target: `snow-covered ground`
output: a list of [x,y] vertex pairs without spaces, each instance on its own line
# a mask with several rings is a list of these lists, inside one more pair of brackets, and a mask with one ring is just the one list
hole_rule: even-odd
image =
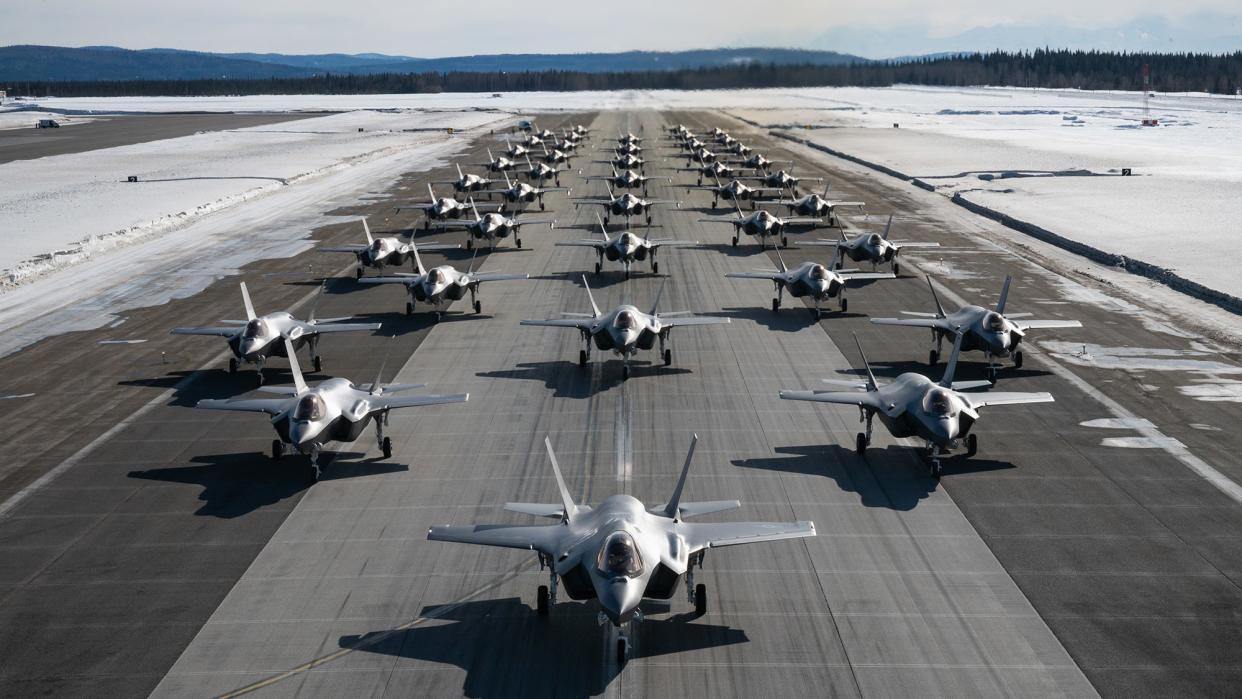
[[[116,325],[123,337],[124,311],[189,296],[251,261],[296,255],[307,249],[311,230],[334,221],[323,212],[356,203],[368,193],[384,190],[404,172],[445,162],[466,145],[470,135],[449,136],[443,131],[411,133],[387,129],[500,126],[513,118],[495,113],[390,113],[357,112],[0,165],[0,220],[5,222],[0,253],[4,260],[23,259],[33,251],[71,248],[79,251],[22,268],[32,273],[0,294],[0,356],[44,338],[69,331]],[[173,181],[126,183],[124,174]],[[340,260],[324,260],[333,273]],[[71,242],[94,235],[85,245]],[[221,177],[242,179],[180,179]],[[282,178],[289,184],[262,178]]]
[[[844,89],[815,91],[823,101],[819,108],[738,107],[731,114],[768,126],[792,126],[796,135],[926,181],[945,194],[960,193],[970,200],[1098,248],[1164,267],[1209,287],[1242,297],[1242,278],[1235,271],[1242,262],[1242,220],[1237,213],[1242,190],[1242,99],[1197,95],[1152,97],[1150,115],[1160,121],[1157,128],[1139,126],[1144,115],[1141,94],[982,89],[946,89],[907,87],[889,89]],[[1121,168],[1132,168],[1133,177],[1120,177]]]
[[[4,244],[0,249],[2,282],[13,285],[115,248],[182,228],[189,220],[367,160],[407,151],[447,138],[440,132],[404,132],[412,128],[473,127],[496,120],[502,115],[486,112],[396,112],[357,111],[279,124],[197,134],[180,138],[0,164],[0,219],[5,225]],[[126,182],[128,175],[138,176],[139,183]]]
[[0,130],[8,130],[34,128],[38,121],[42,119],[53,119],[62,127],[71,126],[90,122],[93,117],[85,116],[67,116],[57,113],[36,110],[20,111],[6,110],[4,106],[0,106]]

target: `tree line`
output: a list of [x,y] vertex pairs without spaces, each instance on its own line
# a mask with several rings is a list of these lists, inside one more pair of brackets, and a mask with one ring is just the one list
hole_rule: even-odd
[[398,73],[363,75],[331,74],[300,78],[84,81],[5,81],[0,77],[0,88],[7,87],[11,95],[46,96],[214,96],[260,94],[396,94],[456,92],[501,92],[654,89],[696,90],[701,89],[832,86],[878,87],[902,84],[945,86],[996,86],[1102,90],[1142,90],[1142,66],[1150,65],[1151,89],[1162,92],[1203,92],[1233,94],[1242,87],[1242,51],[1226,54],[1170,53],[1140,53],[1041,49],[1015,52],[1002,51],[840,65],[783,65],[752,63],[725,67],[619,72],[585,72],[577,71]]

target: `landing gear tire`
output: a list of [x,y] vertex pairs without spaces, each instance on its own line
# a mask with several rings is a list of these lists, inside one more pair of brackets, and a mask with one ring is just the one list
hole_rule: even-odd
[[271,447],[271,457],[273,461],[280,461],[284,454],[284,444],[279,440],[273,440]]
[[788,248],[788,241],[787,237],[783,236],[781,238],[781,247],[784,248]]
[[989,367],[987,371],[987,379],[993,384],[997,383],[998,375],[998,370],[994,367]]
[[696,616],[701,617],[705,615],[707,611],[707,594],[705,584],[700,583],[695,586],[695,612]]
[[848,308],[848,300],[842,297],[840,304],[840,309],[842,313],[847,312]]
[[978,448],[978,442],[976,434],[969,434],[966,441],[967,445],[966,457],[969,458],[973,457],[977,454]]
[[772,299],[772,313],[778,313],[780,305],[778,299]]
[[623,638],[618,638],[616,646],[616,661],[619,667],[620,666],[625,664],[627,653],[627,641]]
[[653,262],[652,265],[652,270],[653,274],[658,274],[659,272],[659,266],[658,262]]
[[900,272],[900,267],[898,262],[894,261],[892,265],[892,271],[895,276],[899,276]]
[[595,270],[595,274],[597,275],[601,273],[602,267],[601,263],[597,262],[594,269]]
[[321,356],[317,355],[312,358],[312,365],[314,372],[318,373],[322,371],[322,361]]
[[381,444],[381,448],[385,459],[390,459],[392,455],[392,443],[390,437],[384,437]]
[[229,359],[228,369],[230,374],[236,374],[238,370],[239,365],[237,359]]
[[408,316],[412,316],[414,312],[414,303],[407,303],[405,309],[405,314]]
[[929,350],[928,361],[929,366],[933,366],[937,364],[939,359],[939,352],[935,350]]
[[738,245],[738,239],[735,235],[732,239],[732,247],[736,248]]
[[515,238],[515,244],[518,249],[522,248],[522,242],[520,238]]
[[469,250],[473,250],[474,246],[473,240],[468,238],[466,242],[466,249]]
[[1023,353],[1020,351],[1016,351],[1013,356],[1014,364],[1014,369],[1020,369],[1023,364]]
[[545,211],[546,207],[545,203],[541,201],[539,204],[539,207],[541,211]]
[[356,279],[361,279],[363,275],[363,271],[361,267],[360,267],[356,269]]
[[671,349],[666,349],[663,353],[663,361],[665,366],[670,366],[672,362],[672,358]]
[[585,367],[587,364],[587,352],[584,350],[580,350],[578,363],[580,367]]
[[867,446],[867,441],[866,434],[859,432],[856,437],[856,454],[860,456],[864,456]]
[[473,309],[475,314],[481,314],[481,302],[477,300],[473,304]]
[[629,366],[623,366],[622,376],[623,380],[628,380],[630,377],[631,371]]
[[540,585],[537,590],[536,601],[536,611],[538,616],[545,617],[549,615],[549,603],[550,599],[548,586]]

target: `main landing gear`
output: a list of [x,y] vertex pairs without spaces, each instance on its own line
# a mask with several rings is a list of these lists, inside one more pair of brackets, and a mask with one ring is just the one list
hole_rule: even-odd
[[376,415],[374,419],[375,420],[377,445],[386,460],[392,457],[392,444],[391,439],[383,435],[383,428],[388,422],[388,412],[386,410],[381,413]]
[[556,604],[558,585],[558,578],[551,558],[541,553],[539,557],[541,569],[547,568],[549,572],[549,585],[541,585],[537,588],[536,601],[536,611],[539,617],[548,617],[551,606]]
[[690,557],[685,578],[686,588],[689,602],[694,605],[696,617],[703,617],[707,611],[707,594],[705,584],[700,583],[696,585],[694,581],[694,569],[696,565],[702,567],[705,555],[705,550],[701,550]]
[[856,453],[860,456],[864,455],[872,440],[873,426],[873,416],[868,415],[866,411],[860,408],[860,422],[866,422],[866,430],[857,434],[856,439]]

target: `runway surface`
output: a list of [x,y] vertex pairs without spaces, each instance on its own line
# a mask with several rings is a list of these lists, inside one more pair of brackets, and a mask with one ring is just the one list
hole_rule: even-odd
[[[92,117],[85,123],[71,125],[56,129],[33,129],[35,118],[31,118],[32,128],[0,130],[0,163],[81,152],[192,135],[198,132],[224,130],[287,122],[322,115],[318,114],[171,114],[167,115],[133,115]],[[68,117],[74,119],[86,117]]]
[[[346,334],[324,342],[325,372],[367,382],[384,361],[399,381],[425,382],[433,392],[471,392],[469,403],[393,413],[394,458],[380,459],[370,432],[328,465],[327,479],[307,491],[295,458],[274,466],[264,457],[272,432],[259,415],[193,412],[188,403],[249,390],[252,372],[230,377],[209,361],[223,346],[206,338],[162,338],[163,328],[236,312],[236,279],[129,320],[153,342],[102,356],[93,332],[53,338],[0,362],[0,370],[41,371],[75,409],[51,420],[2,403],[21,463],[8,480],[5,499],[172,386],[174,390],[0,520],[0,552],[6,559],[0,626],[0,694],[104,693],[208,696],[250,691],[263,695],[752,695],[1124,696],[1146,693],[1210,696],[1230,692],[1238,677],[1238,504],[1188,468],[1196,457],[1235,481],[1236,403],[1198,401],[1177,391],[1187,379],[1174,371],[1122,372],[1040,350],[1041,339],[1177,351],[1193,340],[1154,332],[1132,313],[1076,292],[1032,250],[1021,256],[989,239],[990,225],[915,189],[797,151],[798,174],[827,173],[837,196],[868,200],[872,212],[899,212],[902,238],[941,241],[945,249],[903,261],[903,277],[850,290],[850,312],[816,321],[793,302],[774,316],[769,285],[722,276],[775,263],[753,243],[730,247],[731,226],[698,221],[714,214],[705,195],[653,186],[651,195],[684,198],[683,210],[657,210],[652,234],[702,240],[703,247],[660,253],[667,284],[661,308],[727,316],[731,324],[674,330],[672,367],[643,356],[626,383],[614,358],[578,368],[576,332],[518,326],[516,321],[590,309],[579,276],[594,264],[591,250],[552,247],[553,241],[589,236],[595,212],[549,198],[559,227],[524,232],[524,250],[503,249],[479,258],[485,271],[530,273],[532,280],[484,284],[480,318],[459,305],[436,326],[425,313],[403,320],[404,290],[332,281],[320,315],[374,314],[399,331],[396,338]],[[541,438],[550,435],[572,492],[586,504],[623,491],[655,504],[670,493],[692,432],[701,438],[686,493],[692,499],[740,498],[744,506],[712,521],[812,519],[818,538],[711,551],[699,580],[709,587],[709,614],[696,619],[683,593],[631,629],[634,656],[622,669],[611,659],[611,630],[597,626],[593,605],[562,601],[545,620],[533,615],[534,589],[547,580],[529,553],[425,541],[430,524],[530,521],[499,510],[505,501],[556,501]],[[993,302],[1006,269],[1018,274],[1009,307],[1084,321],[1085,329],[1036,332],[1023,370],[1002,370],[1003,390],[1048,390],[1057,404],[989,408],[979,423],[979,457],[948,460],[942,481],[931,480],[912,445],[878,434],[865,460],[851,451],[858,415],[851,409],[779,401],[779,388],[808,389],[859,365],[851,334],[857,332],[879,374],[925,369],[926,335],[872,325],[867,318],[930,307],[919,270],[955,269],[942,299]],[[663,124],[723,125],[774,157],[791,151],[719,114],[605,113],[594,120],[594,146],[622,127],[655,139]],[[306,259],[257,264],[244,275],[261,306],[285,307],[307,297],[317,282],[296,277]],[[607,267],[589,280],[601,306],[650,305],[663,278],[643,272],[629,281]],[[1138,449],[1105,445],[1104,438],[1156,433],[1173,440]],[[792,264],[825,251],[795,244],[818,233],[797,234],[782,259]],[[92,390],[74,396],[70,377],[89,368]],[[1116,422],[1119,404],[1153,425]],[[963,365],[959,378],[982,378],[977,355]],[[159,350],[176,347],[176,368],[158,364]],[[370,201],[357,211],[391,216],[391,208]],[[416,173],[400,189],[415,192],[430,174]],[[579,196],[603,190],[567,176]],[[418,219],[404,214],[385,225],[401,230]],[[55,434],[65,442],[35,456]],[[1203,355],[1236,366],[1236,355]]]

